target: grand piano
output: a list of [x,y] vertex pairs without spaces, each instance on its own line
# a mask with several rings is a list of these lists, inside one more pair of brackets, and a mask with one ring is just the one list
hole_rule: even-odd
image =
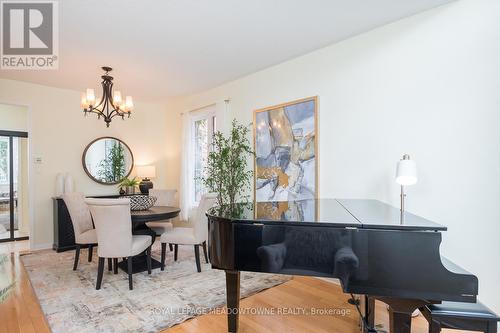
[[343,293],[366,295],[369,300],[366,310],[368,328],[373,322],[374,300],[377,299],[389,305],[391,333],[410,333],[411,315],[414,310],[428,304],[445,301],[475,302],[478,291],[478,281],[475,276],[465,271],[440,255],[439,247],[446,227],[406,212],[401,224],[400,210],[376,200],[352,199],[320,199],[296,201],[248,203],[222,207],[214,207],[207,212],[209,224],[209,254],[212,268],[225,270],[228,317],[228,332],[238,332],[238,320],[240,292],[240,271],[263,272],[278,274],[313,276],[335,278],[340,280]]

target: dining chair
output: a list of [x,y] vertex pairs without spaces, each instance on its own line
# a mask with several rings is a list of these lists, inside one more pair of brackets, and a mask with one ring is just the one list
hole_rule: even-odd
[[128,271],[129,289],[133,291],[132,272],[132,258],[146,251],[148,274],[151,274],[151,248],[152,242],[150,236],[142,235],[132,235],[132,223],[130,209],[130,199],[126,198],[122,199],[86,199],[97,230],[97,240],[99,245],[97,251],[99,259],[96,289],[99,290],[102,282],[105,258],[112,258],[115,266],[115,275],[117,271],[118,258],[126,258]]
[[163,233],[160,239],[161,243],[161,270],[165,269],[166,244],[174,244],[174,261],[177,260],[179,245],[190,245],[194,246],[196,264],[198,272],[201,272],[201,268],[199,254],[199,247],[202,246],[204,254],[205,260],[208,264],[208,258],[207,254],[206,243],[208,236],[208,221],[205,214],[207,210],[211,208],[216,203],[217,194],[213,193],[210,193],[203,195],[198,206],[194,212],[185,223],[191,226],[181,227],[175,227],[170,231]]
[[[177,189],[149,189],[149,196],[156,197],[157,199],[154,206],[175,206],[176,202],[176,197]],[[158,237],[159,236],[168,231],[172,230],[173,226],[171,220],[152,222],[147,222],[146,225],[154,231]]]
[[79,192],[70,192],[62,195],[62,198],[67,207],[74,230],[76,249],[74,260],[73,270],[77,269],[79,260],[80,250],[82,246],[88,246],[88,262],[92,262],[92,256],[93,248],[97,243],[97,234],[92,222],[92,217],[88,205],[86,204],[84,194]]

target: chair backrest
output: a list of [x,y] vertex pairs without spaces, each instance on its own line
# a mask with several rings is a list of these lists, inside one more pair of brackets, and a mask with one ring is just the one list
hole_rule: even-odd
[[155,204],[155,206],[175,206],[176,204],[176,196],[177,190],[175,189],[150,189],[149,192],[149,196],[152,196],[157,198],[157,200]]
[[98,244],[98,257],[113,258],[128,257],[132,251],[132,225],[130,207],[130,198],[122,198],[120,199],[87,199],[86,201],[89,206],[96,228]]
[[79,192],[72,192],[70,193],[66,193],[62,195],[62,199],[66,205],[72,221],[74,231],[76,243],[79,243],[80,235],[85,232],[94,228],[90,211],[88,206],[85,200],[84,194]]
[[205,214],[207,210],[211,208],[215,205],[216,201],[217,195],[216,193],[207,193],[202,196],[200,200],[199,205],[197,208],[192,221],[194,232],[195,239],[200,243],[206,241],[208,237],[208,220]]

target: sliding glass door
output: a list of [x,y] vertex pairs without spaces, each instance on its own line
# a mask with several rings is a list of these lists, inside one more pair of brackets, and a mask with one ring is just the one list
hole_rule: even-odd
[[29,232],[28,205],[28,189],[27,176],[28,172],[27,153],[28,136],[26,132],[4,131],[0,130],[0,242],[5,241],[28,239]]

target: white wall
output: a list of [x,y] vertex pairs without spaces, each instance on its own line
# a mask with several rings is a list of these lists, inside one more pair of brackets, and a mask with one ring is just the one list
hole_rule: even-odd
[[399,189],[393,180],[396,163],[403,153],[409,153],[419,164],[420,182],[409,189],[408,210],[447,226],[449,230],[444,235],[441,252],[479,277],[481,299],[500,313],[500,157],[499,151],[500,129],[500,0],[462,0],[419,15],[408,18],[202,93],[177,99],[172,103],[176,114],[216,102],[222,110],[222,100],[229,97],[232,102],[223,122],[227,125],[233,116],[245,123],[250,123],[255,109],[318,94],[320,107],[320,189],[322,197],[351,198],[376,198],[398,206]]
[[[30,140],[31,175],[29,180],[32,197],[32,215],[34,220],[31,240],[34,247],[42,247],[51,246],[53,239],[53,230],[52,197],[55,191],[55,180],[57,172],[68,172],[74,177],[76,190],[81,191],[89,195],[117,193],[117,185],[107,186],[93,182],[85,173],[82,166],[81,155],[87,144],[95,138],[103,136],[112,136],[122,139],[131,149],[134,155],[136,165],[155,164],[157,169],[157,176],[153,181],[158,188],[169,187],[172,177],[168,175],[168,153],[165,148],[167,137],[167,119],[164,105],[136,102],[135,111],[131,119],[122,120],[116,117],[112,122],[110,128],[105,128],[105,123],[94,115],[85,118],[80,107],[80,92],[8,80],[0,79],[0,102],[27,106],[29,110],[28,115],[28,128]],[[42,164],[33,163],[35,157],[42,157]]]
[[0,104],[0,130],[21,131],[27,132],[28,122],[28,111],[25,106],[21,106],[6,104]]

